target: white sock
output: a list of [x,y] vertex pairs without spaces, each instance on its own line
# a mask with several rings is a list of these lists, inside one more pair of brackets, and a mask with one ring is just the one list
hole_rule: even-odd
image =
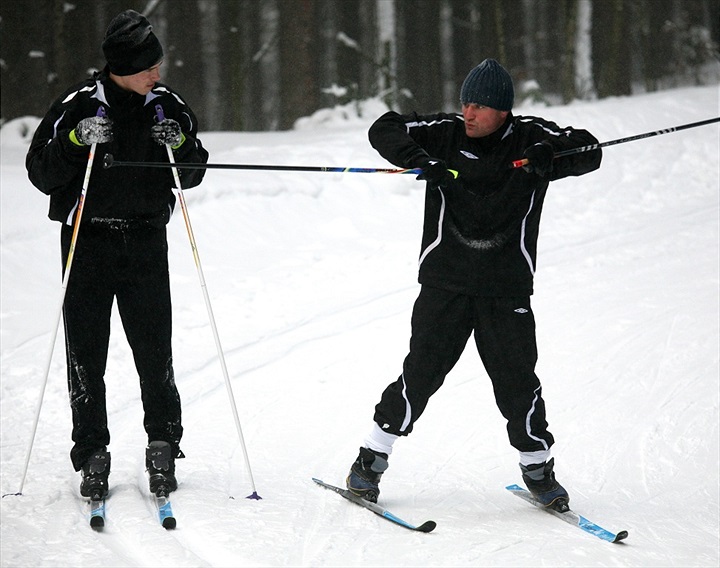
[[394,442],[400,437],[383,431],[375,422],[371,431],[366,437],[364,441],[364,447],[377,452],[386,454],[389,456],[392,452]]
[[551,454],[550,450],[540,450],[542,451],[528,452],[519,452],[520,458],[520,464],[526,466],[547,462],[551,458]]

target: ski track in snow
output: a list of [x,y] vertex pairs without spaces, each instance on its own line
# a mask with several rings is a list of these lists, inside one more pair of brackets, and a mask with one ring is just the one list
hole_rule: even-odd
[[[422,224],[423,186],[408,175],[265,172],[210,170],[201,186],[185,194],[260,501],[244,498],[252,492],[180,208],[168,228],[173,296],[175,369],[184,409],[184,460],[178,461],[179,489],[171,497],[179,528],[167,532],[158,522],[143,469],[145,439],[136,373],[117,312],[114,316],[106,376],[113,462],[105,531],[92,532],[69,458],[71,421],[66,394],[62,327],[55,345],[35,443],[22,496],[6,496],[1,503],[0,566],[50,566],[716,566],[720,564],[718,390],[720,130],[716,124],[606,148],[600,171],[551,184],[541,227],[534,308],[538,325],[539,361],[560,481],[570,490],[574,510],[611,531],[629,530],[625,544],[610,545],[514,498],[504,487],[520,481],[516,453],[510,446],[486,376],[471,343],[409,437],[397,443],[382,485],[381,505],[412,524],[434,519],[439,525],[430,535],[406,531],[314,485],[312,476],[341,486],[371,421],[373,408],[385,386],[397,377],[408,346]],[[47,220],[47,198],[29,184],[23,164],[29,137],[38,119],[27,117],[2,128],[0,256],[2,271],[0,330],[2,365],[0,436],[2,494],[16,493],[20,482],[61,289],[58,225]],[[204,133],[212,162],[388,167],[367,143],[368,120],[342,121],[340,112],[283,133]],[[517,114],[539,114],[564,125],[588,128],[601,142],[718,116],[719,90],[712,86],[546,108],[517,108]]]

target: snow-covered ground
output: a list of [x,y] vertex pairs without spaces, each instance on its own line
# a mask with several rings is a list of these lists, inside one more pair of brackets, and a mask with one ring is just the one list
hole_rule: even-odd
[[[436,531],[420,535],[395,526],[314,485],[312,476],[340,485],[371,422],[373,407],[385,385],[397,377],[407,349],[411,308],[419,288],[416,282],[424,187],[410,175],[209,171],[202,185],[185,193],[260,501],[244,499],[252,490],[180,208],[169,226],[174,312],[175,369],[184,405],[184,460],[178,462],[179,489],[172,497],[179,528],[165,532],[155,519],[143,470],[145,441],[137,376],[118,316],[114,316],[107,377],[113,463],[107,525],[103,534],[90,530],[69,458],[71,421],[67,401],[61,328],[56,345],[23,495],[1,499],[1,566],[715,566],[719,565],[719,356],[719,127],[715,124],[607,148],[599,172],[553,183],[544,208],[534,306],[538,324],[539,368],[555,443],[556,470],[578,512],[609,529],[630,531],[626,544],[610,545],[520,501],[503,488],[520,480],[516,451],[509,446],[488,379],[471,344],[409,438],[398,441],[382,485],[381,505],[411,522],[437,521]],[[28,182],[23,161],[36,118],[11,121],[1,131],[1,309],[1,489],[3,494],[18,492],[61,290],[58,225],[46,219],[47,199]],[[389,167],[367,144],[366,129],[382,109],[370,108],[365,119],[346,119],[341,112],[325,112],[290,133],[207,133],[202,136],[214,162],[336,166]],[[587,128],[604,141],[706,119],[720,115],[717,85],[549,108],[520,107],[518,114],[540,114],[561,124]]]

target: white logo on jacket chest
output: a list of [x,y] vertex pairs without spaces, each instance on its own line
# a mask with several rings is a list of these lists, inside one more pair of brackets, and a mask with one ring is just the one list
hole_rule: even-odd
[[469,152],[462,150],[459,151],[466,157],[470,159],[473,159],[478,160],[479,158],[473,154]]

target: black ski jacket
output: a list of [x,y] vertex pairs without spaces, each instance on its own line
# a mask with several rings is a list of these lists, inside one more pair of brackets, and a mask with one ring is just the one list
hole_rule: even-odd
[[[104,169],[103,160],[106,153],[112,154],[116,160],[168,162],[167,149],[151,139],[151,128],[156,120],[156,105],[161,104],[165,117],[178,121],[187,140],[174,152],[176,162],[207,162],[208,154],[197,137],[197,121],[193,112],[180,95],[164,84],[158,82],[149,94],[144,96],[121,89],[103,72],[68,89],[54,102],[36,130],[26,158],[26,166],[30,181],[43,193],[50,195],[49,218],[72,225],[81,193],[88,161],[90,146],[78,146],[69,140],[69,134],[83,118],[96,116],[99,106],[104,107],[106,115],[113,120],[113,141],[97,146],[84,206],[83,219],[123,221],[161,226],[167,223],[174,208],[176,198],[172,190],[175,185],[171,169],[120,166]],[[206,170],[179,170],[183,189],[196,186],[201,182]]]
[[600,167],[601,149],[580,153],[554,160],[552,173],[546,178],[510,167],[511,161],[521,159],[526,148],[542,141],[548,141],[556,152],[572,148],[596,144],[597,140],[589,132],[568,127],[563,128],[542,118],[508,115],[507,120],[496,132],[484,138],[470,138],[465,133],[463,116],[459,114],[403,115],[390,111],[379,118],[369,129],[369,142],[383,157],[396,166],[411,169],[423,155],[444,160],[448,168],[459,172],[458,178],[440,188],[428,186],[426,190],[423,237],[419,262],[419,280],[421,284],[475,296],[528,296],[532,294],[540,216],[549,181],[590,172]]

